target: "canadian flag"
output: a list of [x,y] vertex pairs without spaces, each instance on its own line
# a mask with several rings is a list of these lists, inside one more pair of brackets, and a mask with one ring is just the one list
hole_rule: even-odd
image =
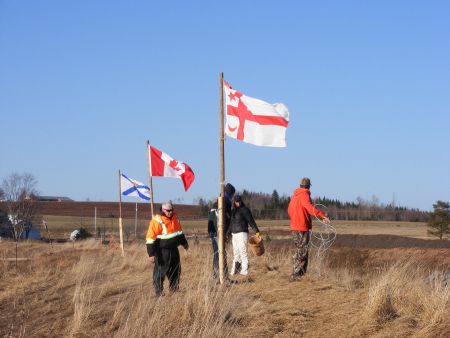
[[151,176],[157,176],[178,178],[182,180],[184,187],[186,192],[195,179],[195,175],[191,168],[185,163],[175,160],[171,157],[165,153],[151,146],[149,148],[150,153],[149,156],[149,168],[151,168]]
[[281,147],[286,147],[286,141],[285,139],[286,131],[289,121],[289,112],[286,106],[281,103],[270,104],[261,100],[249,97],[234,89],[224,80],[224,87],[226,99],[226,121],[225,132],[227,136],[249,143],[260,146]]

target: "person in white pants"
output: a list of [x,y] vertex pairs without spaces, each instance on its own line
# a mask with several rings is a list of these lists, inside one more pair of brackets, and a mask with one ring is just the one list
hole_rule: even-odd
[[243,275],[248,275],[248,254],[247,250],[248,234],[247,232],[240,232],[232,234],[233,257],[233,262],[232,269],[230,273],[232,276],[238,272]]
[[238,273],[242,275],[248,275],[248,254],[247,249],[248,235],[248,224],[255,230],[257,236],[259,236],[259,230],[256,224],[249,208],[245,206],[240,195],[235,195],[233,202],[233,207],[231,215],[231,219],[229,229],[232,235],[233,256],[233,263],[230,275],[234,275]]

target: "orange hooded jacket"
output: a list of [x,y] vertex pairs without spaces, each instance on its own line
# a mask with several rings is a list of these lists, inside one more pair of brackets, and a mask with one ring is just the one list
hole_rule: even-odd
[[309,231],[312,226],[311,215],[315,215],[321,219],[325,218],[325,214],[320,210],[314,207],[311,201],[310,194],[310,190],[306,188],[297,188],[294,192],[288,207],[288,212],[291,222],[291,230],[298,231]]
[[155,215],[150,222],[149,225],[146,236],[147,251],[150,256],[154,256],[158,247],[161,248],[175,248],[179,245],[187,246],[187,242],[177,215],[174,212],[173,217],[169,218],[162,214]]

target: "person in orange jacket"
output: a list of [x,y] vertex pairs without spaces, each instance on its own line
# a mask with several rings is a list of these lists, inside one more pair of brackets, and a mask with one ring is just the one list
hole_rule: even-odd
[[163,283],[166,276],[169,278],[169,286],[171,291],[176,291],[178,288],[181,272],[180,257],[178,247],[181,244],[187,251],[189,246],[178,218],[174,210],[172,203],[169,201],[161,205],[160,214],[154,215],[150,222],[146,236],[146,241],[147,251],[150,258],[150,262],[154,265],[153,274],[153,284],[155,291],[157,297],[161,296],[163,292]]
[[310,236],[310,232],[312,225],[311,214],[329,223],[330,221],[322,211],[314,207],[311,200],[310,193],[310,189],[311,183],[309,178],[305,177],[301,179],[300,187],[295,190],[288,206],[288,212],[290,219],[290,226],[296,251],[293,257],[293,271],[291,277],[292,281],[296,280],[306,273],[308,264],[308,256]]

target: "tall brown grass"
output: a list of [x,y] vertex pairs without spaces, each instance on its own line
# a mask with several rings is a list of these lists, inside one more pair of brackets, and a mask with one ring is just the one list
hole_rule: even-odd
[[[74,310],[70,331],[71,336],[79,336],[86,332],[85,322],[96,320],[103,315],[97,310],[100,306],[104,312],[104,302],[109,302],[107,324],[103,331],[116,337],[148,337],[152,336],[201,337],[227,337],[236,335],[235,330],[241,319],[241,309],[247,309],[246,298],[239,292],[235,292],[233,286],[221,286],[212,281],[210,267],[202,264],[195,271],[183,272],[182,283],[180,292],[170,293],[166,292],[166,296],[157,299],[153,294],[153,288],[150,282],[151,275],[147,257],[140,246],[139,251],[135,249],[129,250],[125,258],[116,255],[108,254],[100,259],[90,256],[83,256],[73,268],[69,278],[74,279],[75,287],[72,302]],[[201,250],[195,249],[184,258],[188,261],[205,260]],[[130,284],[130,274],[139,273],[135,282]],[[143,281],[143,274],[147,280]]]
[[[410,326],[418,329],[416,336],[433,336],[442,331],[449,309],[449,282],[445,276],[444,271],[434,271],[430,274],[425,267],[409,259],[400,261],[382,270],[374,277],[369,286],[368,301],[364,314],[368,324],[379,328],[388,322],[398,319]],[[445,330],[450,330],[447,322]]]
[[[448,336],[450,332],[449,307],[449,282],[442,271],[423,265],[416,259],[404,260],[399,251],[398,259],[381,264],[372,260],[369,250],[342,249],[333,250],[319,260],[311,252],[311,263],[307,275],[299,282],[289,283],[288,279],[291,269],[292,247],[267,243],[265,256],[250,258],[250,279],[235,278],[234,284],[218,285],[211,277],[211,251],[207,241],[193,246],[187,253],[181,248],[182,272],[180,291],[173,293],[168,292],[161,298],[155,298],[151,280],[151,269],[144,245],[128,246],[124,257],[92,240],[79,243],[55,245],[54,249],[41,244],[22,244],[20,253],[24,257],[31,257],[32,261],[21,261],[16,271],[13,263],[4,261],[0,265],[0,337],[36,336],[41,337],[167,337],[316,336],[412,336],[425,337]],[[0,257],[10,257],[13,247],[2,242]]]

